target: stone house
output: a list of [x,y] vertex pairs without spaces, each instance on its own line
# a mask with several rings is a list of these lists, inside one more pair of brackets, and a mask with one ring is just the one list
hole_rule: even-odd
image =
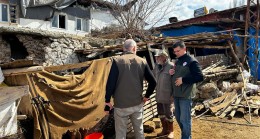
[[[115,5],[109,2],[96,0],[48,0],[0,0],[0,26],[10,26],[25,27],[43,30],[63,32],[73,34],[84,36],[90,34],[91,30],[99,30],[105,27],[113,25],[119,25],[119,23],[114,16],[116,14],[112,10]],[[131,5],[130,8],[134,3],[130,2],[122,7]]]

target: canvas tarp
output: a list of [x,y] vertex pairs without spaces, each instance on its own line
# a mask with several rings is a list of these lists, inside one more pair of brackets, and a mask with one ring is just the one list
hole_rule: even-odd
[[[248,59],[250,69],[251,73],[251,75],[258,79],[259,81],[260,79],[260,67],[259,69],[260,62],[259,63],[260,59],[259,54],[260,49],[259,45],[260,47],[260,40],[258,37],[258,47],[257,49],[258,53],[256,51],[256,47],[257,45],[255,36],[256,34],[256,30],[254,28],[250,27],[249,30],[249,34],[253,36],[248,37],[248,44],[250,47],[248,48],[248,52],[247,54],[249,58]],[[260,36],[260,32],[258,32],[258,36]],[[258,55],[256,58],[256,52]],[[258,69],[256,69],[257,67]],[[259,59],[256,59],[257,58]]]
[[105,59],[94,60],[92,63],[84,73],[80,75],[60,76],[48,72],[34,73],[28,76],[30,89],[33,97],[39,96],[50,103],[44,105],[43,112],[39,111],[39,109],[35,106],[35,129],[34,133],[35,139],[37,139],[41,137],[45,131],[41,131],[39,122],[44,122],[38,119],[41,113],[46,114],[48,127],[50,131],[50,138],[55,139],[60,139],[64,133],[68,130],[76,130],[80,128],[90,129],[94,126],[105,116],[104,110],[104,103],[106,83],[110,69],[111,65],[111,60],[107,58]]

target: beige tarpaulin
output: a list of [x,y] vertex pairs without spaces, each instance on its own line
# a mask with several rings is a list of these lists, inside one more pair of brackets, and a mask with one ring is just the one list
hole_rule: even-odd
[[[94,60],[92,64],[88,68],[82,75],[59,76],[51,73],[45,72],[30,74],[28,77],[31,92],[33,97],[35,97],[38,95],[48,102],[44,106],[39,103],[39,105],[33,104],[36,106],[35,109],[35,130],[34,134],[35,138],[36,139],[44,136],[42,135],[48,136],[53,139],[60,139],[64,133],[68,130],[72,130],[82,128],[91,128],[97,124],[105,115],[103,110],[104,106],[104,100],[106,83],[111,66],[111,61],[107,57],[106,59]],[[48,122],[46,127],[43,126],[45,131],[41,131],[40,129],[41,123],[45,122],[42,117],[46,112]],[[47,132],[46,134],[48,126],[50,131],[50,137]],[[44,102],[40,99],[37,99],[41,101],[34,101],[37,102]],[[42,111],[40,107],[43,107]]]

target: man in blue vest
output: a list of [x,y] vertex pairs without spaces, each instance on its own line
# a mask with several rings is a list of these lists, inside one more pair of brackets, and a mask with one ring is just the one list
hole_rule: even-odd
[[173,91],[172,95],[174,99],[175,111],[175,116],[178,123],[181,129],[181,139],[191,139],[191,117],[192,97],[195,92],[194,92],[196,87],[196,83],[203,81],[203,75],[201,69],[197,60],[193,57],[186,53],[186,47],[183,41],[177,41],[173,46],[173,51],[177,58],[177,60],[175,64],[175,68],[170,70],[170,74],[172,74],[172,83]]

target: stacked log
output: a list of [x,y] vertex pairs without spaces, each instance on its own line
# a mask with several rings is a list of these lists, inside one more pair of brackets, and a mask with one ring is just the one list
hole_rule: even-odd
[[[250,114],[251,117],[251,113],[255,116],[259,116],[260,100],[260,93],[258,92],[259,88],[252,91],[253,90],[249,87],[253,85],[244,80],[231,83],[228,85],[220,87],[221,86],[216,84],[212,79],[216,79],[217,78],[212,78],[210,83],[206,83],[202,84],[198,87],[199,93],[200,96],[204,96],[203,101],[199,103],[198,102],[194,108],[193,107],[194,113],[202,113],[204,114],[209,111],[212,115],[222,118],[227,117],[228,119],[232,119],[235,115],[242,117],[246,114]],[[207,69],[205,73],[206,75],[210,72]],[[208,95],[213,92],[215,92],[212,96]],[[256,84],[255,87],[259,87]],[[200,115],[196,117],[199,117],[203,115]],[[219,76],[218,79],[220,79]],[[217,93],[217,98],[216,96]]]

